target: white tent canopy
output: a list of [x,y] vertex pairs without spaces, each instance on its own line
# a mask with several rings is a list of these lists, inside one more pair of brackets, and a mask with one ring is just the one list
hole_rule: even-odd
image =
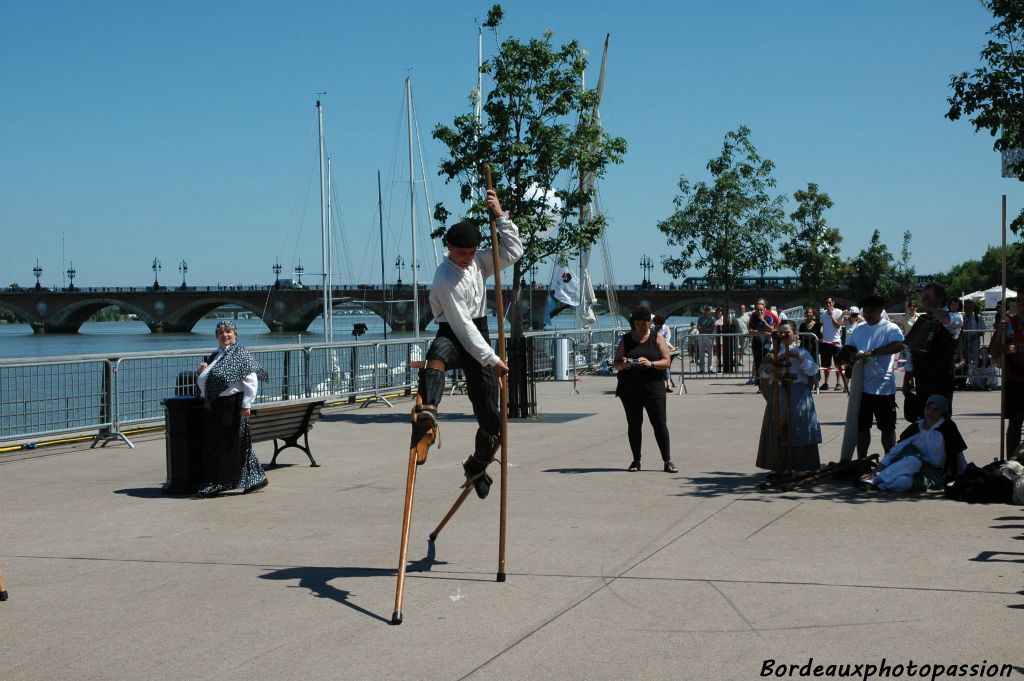
[[[1002,297],[1002,286],[995,286],[982,291],[977,291],[960,296],[961,301],[966,300],[972,300],[978,302],[984,302],[984,309],[994,309]],[[1006,297],[1016,297],[1018,293],[1007,287],[1006,292]]]

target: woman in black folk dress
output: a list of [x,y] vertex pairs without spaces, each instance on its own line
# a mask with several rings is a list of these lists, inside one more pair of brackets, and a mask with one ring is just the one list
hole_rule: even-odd
[[267,380],[268,374],[248,350],[237,344],[237,330],[233,322],[222,321],[217,324],[216,331],[219,347],[200,364],[197,382],[204,400],[203,424],[204,442],[204,461],[207,483],[199,489],[196,496],[204,498],[214,496],[225,490],[240,489],[244,495],[267,486],[268,482],[264,471],[252,448],[249,424],[250,409],[258,391],[260,379]]
[[665,472],[676,473],[677,469],[671,459],[669,434],[666,421],[666,393],[664,385],[664,370],[670,366],[670,351],[663,338],[651,330],[651,310],[646,306],[640,305],[635,308],[630,318],[631,331],[624,335],[616,350],[614,366],[618,374],[618,383],[616,394],[622,402],[628,426],[628,438],[632,454],[632,460],[628,471],[640,471],[643,415],[645,410],[653,428],[663,462]]

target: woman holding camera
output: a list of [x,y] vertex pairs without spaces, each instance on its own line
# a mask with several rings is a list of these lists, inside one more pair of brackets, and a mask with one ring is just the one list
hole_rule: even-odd
[[627,421],[628,437],[633,459],[627,470],[640,471],[643,414],[645,410],[652,425],[664,465],[664,472],[674,473],[678,471],[670,456],[670,442],[666,419],[666,393],[664,385],[664,372],[670,365],[670,350],[664,339],[651,329],[651,309],[639,304],[630,317],[631,331],[624,335],[616,350],[614,364],[618,377],[617,395],[622,402]]

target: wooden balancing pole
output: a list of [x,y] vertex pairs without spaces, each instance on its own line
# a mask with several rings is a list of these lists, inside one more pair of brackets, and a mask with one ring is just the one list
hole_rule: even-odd
[[[501,455],[500,464],[500,476],[501,480],[499,522],[499,554],[496,581],[501,582],[506,581],[505,562],[505,552],[507,521],[508,477],[508,374],[500,382]],[[495,302],[498,333],[497,353],[501,362],[507,364],[503,295],[499,251],[499,241],[496,218],[491,216],[490,223],[491,241],[494,271]],[[492,178],[490,165],[485,165],[484,170],[488,192],[493,190]]]

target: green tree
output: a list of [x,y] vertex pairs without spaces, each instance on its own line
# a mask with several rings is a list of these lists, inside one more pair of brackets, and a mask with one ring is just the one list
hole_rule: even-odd
[[801,287],[806,291],[809,300],[820,304],[823,292],[837,284],[843,272],[843,260],[840,255],[841,235],[838,229],[828,226],[824,213],[834,205],[827,193],[820,192],[817,184],[809,181],[806,190],[798,190],[793,194],[798,208],[791,214],[793,238],[780,248],[784,262],[797,273]]
[[[542,39],[531,39],[524,43],[512,37],[501,42],[496,55],[482,64],[481,71],[493,79],[484,104],[482,122],[472,112],[456,117],[452,125],[437,124],[432,135],[446,146],[450,157],[442,161],[439,174],[459,185],[461,200],[470,207],[467,215],[481,217],[485,214],[479,190],[483,185],[481,168],[489,163],[502,206],[515,220],[525,247],[524,257],[514,266],[512,287],[520,290],[531,266],[552,256],[573,255],[596,242],[606,226],[606,218],[599,213],[584,219],[584,209],[591,204],[595,189],[582,185],[580,177],[602,178],[608,165],[621,162],[626,149],[626,140],[604,133],[594,113],[599,94],[582,86],[587,54],[575,40],[556,48],[552,43],[553,34],[549,29]],[[503,14],[499,4],[491,8],[485,26],[497,33]],[[444,225],[451,214],[443,204],[438,204],[434,217]],[[553,210],[547,197],[557,195],[559,207]],[[443,226],[434,235],[443,235]]]
[[900,296],[902,301],[908,301],[915,297],[917,292],[916,271],[911,262],[911,253],[910,246],[913,234],[907,229],[903,234],[899,260],[895,265],[892,275],[893,281],[893,293]]
[[[447,147],[448,157],[441,162],[439,174],[459,186],[461,201],[468,206],[467,216],[484,219],[482,166],[489,164],[502,206],[515,220],[525,247],[524,255],[513,268],[511,284],[512,356],[517,356],[523,331],[522,291],[531,266],[549,257],[572,257],[596,242],[606,227],[606,217],[590,210],[594,193],[593,183],[584,183],[581,178],[601,179],[609,163],[621,163],[626,150],[626,140],[605,134],[597,117],[598,91],[585,89],[582,78],[587,64],[586,53],[575,40],[555,47],[550,29],[542,37],[523,42],[512,37],[499,42],[495,55],[483,63],[480,70],[492,80],[482,108],[482,120],[470,112],[456,117],[451,125],[437,124],[432,135]],[[512,364],[510,414],[522,416],[517,395],[527,380],[522,361]],[[494,5],[484,25],[496,34],[503,16],[500,5]],[[452,213],[442,204],[438,204],[433,217],[444,225]],[[558,207],[551,207],[550,196],[558,197]],[[479,93],[471,94],[470,104],[475,106]],[[433,233],[436,238],[445,232],[443,226]]]
[[858,255],[850,261],[848,270],[851,295],[855,301],[871,294],[876,293],[886,298],[891,297],[896,291],[894,258],[886,245],[881,242],[879,230],[875,229],[872,234],[868,247],[860,251]]
[[[1002,279],[1002,261],[1001,246],[990,246],[980,259],[966,261],[955,266],[938,278],[951,294],[961,294],[990,288],[999,285]],[[1018,243],[1007,245],[1007,286],[1018,293],[1024,286],[1024,245]]]
[[[982,0],[982,4],[998,21],[986,32],[990,37],[980,54],[983,65],[973,71],[951,76],[950,84],[953,94],[947,99],[951,107],[944,117],[954,121],[966,115],[976,131],[987,130],[995,140],[993,148],[998,151],[1024,148],[1024,3],[1019,0]],[[1024,156],[1020,156],[1010,169],[1019,180],[1024,181]],[[1014,233],[1024,233],[1024,210],[1011,224]]]
[[674,277],[682,276],[689,268],[706,268],[708,282],[725,287],[725,304],[729,307],[731,293],[738,278],[748,272],[774,269],[778,262],[777,241],[791,229],[785,221],[784,196],[770,196],[769,190],[776,186],[773,161],[761,158],[750,139],[750,128],[742,126],[726,134],[721,154],[706,164],[713,178],[710,184],[703,181],[692,183],[683,175],[678,182],[680,193],[674,200],[675,212],[657,225],[666,236],[669,246],[680,247],[679,255],[662,257],[665,271]]

